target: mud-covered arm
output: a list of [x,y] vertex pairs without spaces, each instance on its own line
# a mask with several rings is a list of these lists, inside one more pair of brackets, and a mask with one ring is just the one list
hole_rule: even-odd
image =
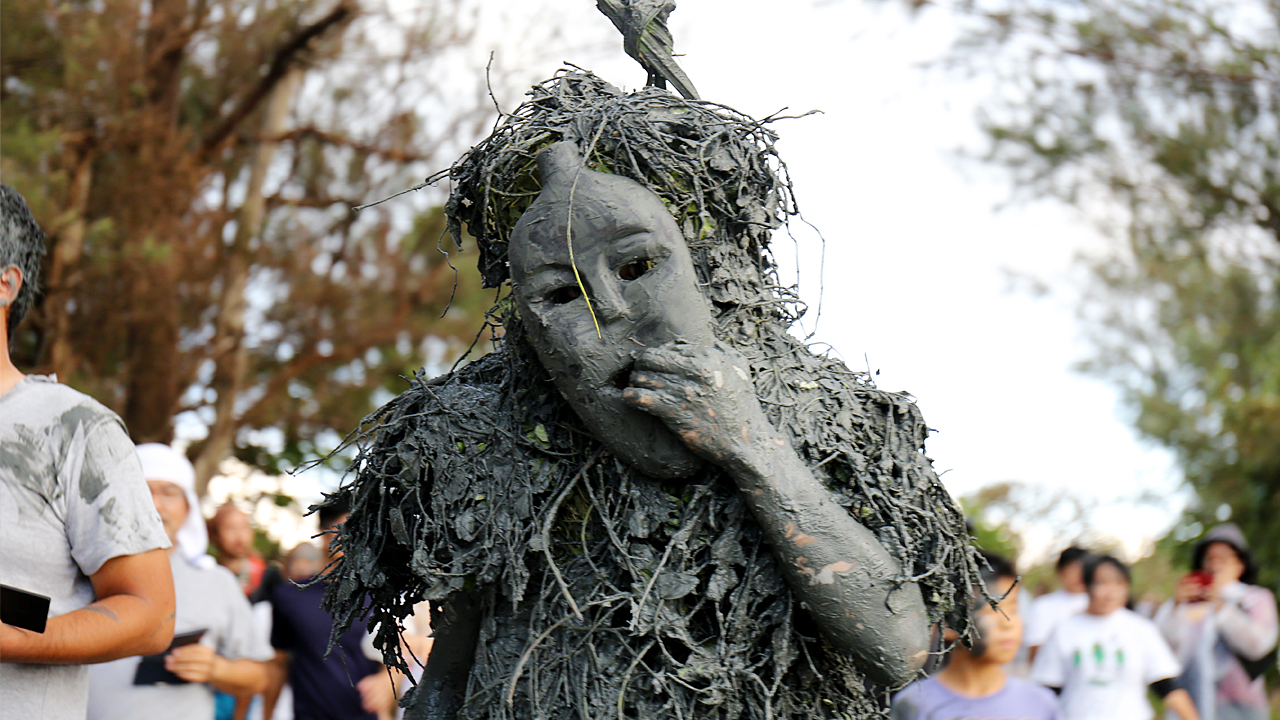
[[467,685],[473,663],[479,635],[481,616],[478,595],[472,591],[462,590],[451,594],[442,602],[440,611],[432,610],[431,625],[433,629],[434,643],[421,679],[413,690],[405,715],[405,720],[453,720],[466,699]]
[[830,642],[858,658],[865,673],[879,683],[896,687],[913,678],[927,659],[929,640],[927,616],[918,585],[900,582],[903,571],[870,530],[854,519],[813,474],[782,435],[767,419],[752,388],[745,359],[726,347],[703,349],[674,343],[645,353],[638,361],[624,398],[665,420],[692,450],[725,469],[735,482],[763,530],[794,592],[803,602]]

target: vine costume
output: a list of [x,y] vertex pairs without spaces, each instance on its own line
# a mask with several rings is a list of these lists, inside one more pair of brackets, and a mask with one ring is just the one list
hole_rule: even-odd
[[[838,648],[798,597],[774,546],[737,481],[704,450],[698,464],[676,472],[643,472],[618,444],[639,442],[596,422],[575,395],[573,374],[591,372],[551,357],[524,287],[500,299],[489,319],[503,334],[497,350],[438,378],[415,377],[406,391],[364,421],[349,479],[333,497],[352,504],[338,539],[346,558],[331,571],[325,606],[343,623],[368,615],[390,664],[401,663],[395,629],[417,601],[432,600],[437,638],[423,682],[409,695],[409,718],[867,718],[881,715],[879,700],[864,676],[879,677],[886,647]],[[625,94],[589,73],[571,69],[534,88],[529,99],[448,171],[455,188],[446,209],[455,240],[465,224],[480,246],[482,276],[489,287],[504,287],[516,262],[508,252],[518,222],[527,234],[554,183],[569,188],[569,203],[590,201],[578,174],[551,182],[555,164],[581,158],[590,174],[629,177],[661,199],[686,247],[718,349],[744,378],[772,427],[844,514],[858,521],[891,564],[832,563],[808,573],[814,585],[894,566],[889,592],[880,613],[919,603],[926,622],[967,630],[969,586],[979,584],[961,513],[942,487],[922,449],[928,431],[910,398],[876,389],[870,378],[812,350],[786,332],[801,310],[791,289],[779,287],[768,246],[771,233],[797,210],[769,128],[728,108],[650,88]],[[615,380],[633,407],[661,385],[642,366],[649,352],[636,341],[635,364]],[[596,290],[582,280],[546,292],[547,303],[568,305]],[[607,324],[609,303],[597,296],[591,317]],[[618,269],[625,281],[656,263]],[[567,239],[583,259],[588,238]],[[809,536],[788,532],[786,539],[802,546]]]

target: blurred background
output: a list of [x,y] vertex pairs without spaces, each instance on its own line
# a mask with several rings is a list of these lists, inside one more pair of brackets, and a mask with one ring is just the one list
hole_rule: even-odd
[[[964,503],[982,545],[1016,557],[1034,585],[1059,550],[1073,541],[1138,562],[1134,590],[1166,594],[1185,567],[1191,542],[1217,521],[1236,521],[1256,547],[1265,586],[1280,581],[1280,320],[1276,282],[1280,243],[1280,1],[912,0],[684,0],[670,18],[680,62],[704,98],[759,117],[819,114],[773,122],[804,215],[773,246],[785,279],[797,283],[810,312],[793,331],[891,390],[911,392],[936,433],[926,446],[950,491]],[[497,295],[480,288],[471,244],[456,249],[443,232],[444,186],[419,190],[355,214],[351,209],[407,189],[446,167],[538,82],[569,61],[630,90],[643,85],[646,74],[622,52],[622,39],[589,0],[6,0],[0,7],[0,177],[24,194],[50,238],[41,301],[18,335],[13,357],[23,371],[50,373],[117,410],[138,442],[173,442],[194,460],[207,511],[230,498],[253,510],[263,553],[287,549],[316,531],[304,508],[338,483],[348,457],[323,458],[419,368],[434,376],[491,341],[483,317]]]

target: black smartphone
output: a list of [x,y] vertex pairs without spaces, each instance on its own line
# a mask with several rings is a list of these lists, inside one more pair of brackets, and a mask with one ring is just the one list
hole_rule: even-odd
[[45,631],[50,605],[49,597],[0,584],[0,622],[13,626],[40,633]]
[[182,679],[165,668],[164,657],[175,648],[197,643],[205,633],[205,628],[176,635],[168,648],[163,652],[142,657],[137,667],[133,681],[133,685],[172,684],[183,684],[189,682]]

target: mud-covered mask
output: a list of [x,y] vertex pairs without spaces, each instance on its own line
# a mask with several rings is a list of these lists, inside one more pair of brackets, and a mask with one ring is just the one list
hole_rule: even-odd
[[714,342],[709,308],[697,286],[696,273],[682,233],[658,196],[632,180],[585,169],[573,143],[562,142],[545,149],[537,158],[542,191],[513,229],[508,251],[516,301],[535,350],[561,393],[593,434],[619,458],[648,475],[662,479],[686,477],[703,464],[662,421],[625,403],[622,394],[629,381],[635,357],[644,350],[679,341],[707,347]]

